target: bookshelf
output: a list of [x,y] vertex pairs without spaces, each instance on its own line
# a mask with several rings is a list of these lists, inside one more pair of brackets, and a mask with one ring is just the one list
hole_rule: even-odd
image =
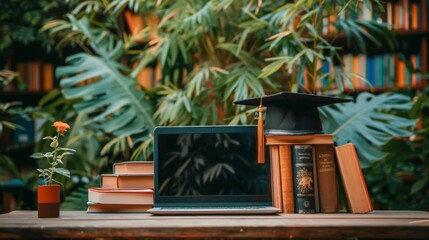
[[[390,90],[408,90],[417,91],[422,89],[427,86],[428,80],[424,73],[428,71],[428,59],[429,51],[428,47],[429,35],[429,3],[424,0],[390,0],[381,2],[384,11],[378,9],[375,2],[370,9],[362,3],[360,6],[361,14],[357,15],[342,13],[338,16],[329,17],[323,25],[323,35],[336,46],[341,47],[342,60],[344,64],[343,68],[346,73],[346,77],[342,80],[345,88],[345,92],[358,91],[356,92],[367,91],[382,92]],[[365,52],[356,46],[356,42],[347,43],[345,34],[337,33],[334,27],[336,18],[346,18],[360,20],[367,20],[374,21],[387,25],[394,37],[396,44],[389,46],[385,44],[381,46],[377,46],[367,38],[365,40],[367,46]],[[326,63],[320,63],[322,73],[328,73],[338,66],[333,66]],[[315,89],[327,89],[332,88],[327,80],[317,84]],[[304,86],[307,86],[305,79],[303,79]],[[362,81],[363,78],[368,81]]]
[[[56,85],[54,79],[54,69],[59,60],[51,54],[49,54],[39,46],[34,44],[26,45],[16,44],[12,49],[4,54],[0,55],[0,60],[1,68],[19,73],[17,79],[8,83],[6,87],[0,90],[5,96],[16,95],[15,101],[22,99],[25,99],[26,94],[30,94],[30,97],[41,95],[53,89]],[[37,103],[33,98],[29,105],[34,105]]]

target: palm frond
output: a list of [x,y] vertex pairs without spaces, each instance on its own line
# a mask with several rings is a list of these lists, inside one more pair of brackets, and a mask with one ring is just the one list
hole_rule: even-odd
[[146,100],[144,92],[137,90],[135,80],[124,76],[121,72],[123,66],[118,63],[83,53],[79,53],[71,56],[67,60],[68,65],[57,68],[57,75],[61,79],[62,94],[68,99],[82,99],[82,101],[74,105],[76,110],[92,116],[87,123],[97,123],[102,130],[120,137],[150,131],[156,126],[152,117],[153,111],[153,107],[150,102]]

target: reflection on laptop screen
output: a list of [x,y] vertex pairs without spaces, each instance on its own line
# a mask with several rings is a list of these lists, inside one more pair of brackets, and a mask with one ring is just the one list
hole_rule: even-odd
[[199,195],[234,195],[267,194],[267,179],[265,173],[265,167],[257,166],[255,158],[256,154],[255,135],[251,133],[218,133],[206,134],[197,133],[193,134],[175,134],[163,135],[159,136],[160,148],[168,150],[166,151],[160,151],[158,158],[162,171],[159,172],[159,178],[160,184],[159,195],[176,195],[180,196]]
[[163,202],[162,198],[168,202],[181,197],[188,200],[184,202],[216,202],[220,201],[229,202],[247,201],[250,195],[253,202],[271,202],[269,174],[269,164],[257,165],[256,155],[257,157],[256,126],[216,127],[190,127],[167,129],[157,129],[155,136],[155,148],[157,175],[155,181],[155,197],[157,202]]

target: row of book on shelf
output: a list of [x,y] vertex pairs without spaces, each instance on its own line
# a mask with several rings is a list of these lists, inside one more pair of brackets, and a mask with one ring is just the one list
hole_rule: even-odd
[[[409,60],[405,60],[400,57],[399,54],[387,54],[371,56],[363,54],[354,55],[350,54],[343,55],[344,69],[346,75],[343,79],[343,84],[346,89],[358,88],[368,88],[372,87],[379,88],[387,87],[392,88],[417,88],[425,86],[426,82],[421,73],[424,67],[422,65],[422,59],[420,54],[413,54],[409,56]],[[320,63],[322,74],[334,73],[335,66],[331,65],[327,62]],[[322,81],[316,83],[316,88],[327,88],[331,86],[327,77]],[[304,75],[300,83],[307,87],[309,86],[308,76]]]
[[[424,82],[420,73],[414,73],[407,68],[406,61],[400,58],[398,54],[388,54],[373,56],[369,56],[362,54],[355,56],[347,54],[343,56],[346,72],[353,72],[363,77],[369,81],[367,82],[363,81],[355,75],[351,77],[353,86],[357,88],[362,87],[396,87],[401,88],[420,87],[424,86]],[[420,54],[410,55],[410,67],[413,69],[421,69],[421,59]]]
[[113,164],[113,174],[100,174],[100,187],[88,188],[88,193],[87,212],[90,213],[127,213],[139,213],[144,212],[153,207],[154,168],[153,161],[126,161]]
[[336,213],[340,212],[365,213],[372,211],[373,209],[354,144],[350,143],[340,146],[334,147],[333,142],[333,136],[329,134],[318,134],[314,135],[292,136],[267,136],[267,145],[269,145],[272,170],[272,187],[273,205],[278,208],[284,213]]
[[5,91],[22,91],[39,92],[48,91],[54,88],[54,66],[52,63],[43,61],[25,61],[21,62],[17,62],[13,68],[10,66],[6,66],[7,69],[16,71],[19,75],[18,76],[19,81],[12,81],[6,86]]
[[345,11],[340,11],[339,14],[333,14],[324,19],[322,32],[327,35],[334,34],[336,30],[334,26],[338,19],[338,18],[356,20],[371,21],[375,21],[386,24],[393,30],[401,30],[405,31],[416,30],[428,30],[428,11],[429,5],[426,0],[389,0],[380,2],[370,1],[359,1],[359,8],[362,12],[360,14],[356,13],[349,13]]

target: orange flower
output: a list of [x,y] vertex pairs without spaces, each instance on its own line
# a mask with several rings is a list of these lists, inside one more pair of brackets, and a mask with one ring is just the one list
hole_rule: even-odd
[[68,127],[69,128],[71,127],[66,123],[59,121],[57,121],[53,123],[53,126],[56,127],[57,131],[57,132],[62,133],[66,131],[67,131]]

